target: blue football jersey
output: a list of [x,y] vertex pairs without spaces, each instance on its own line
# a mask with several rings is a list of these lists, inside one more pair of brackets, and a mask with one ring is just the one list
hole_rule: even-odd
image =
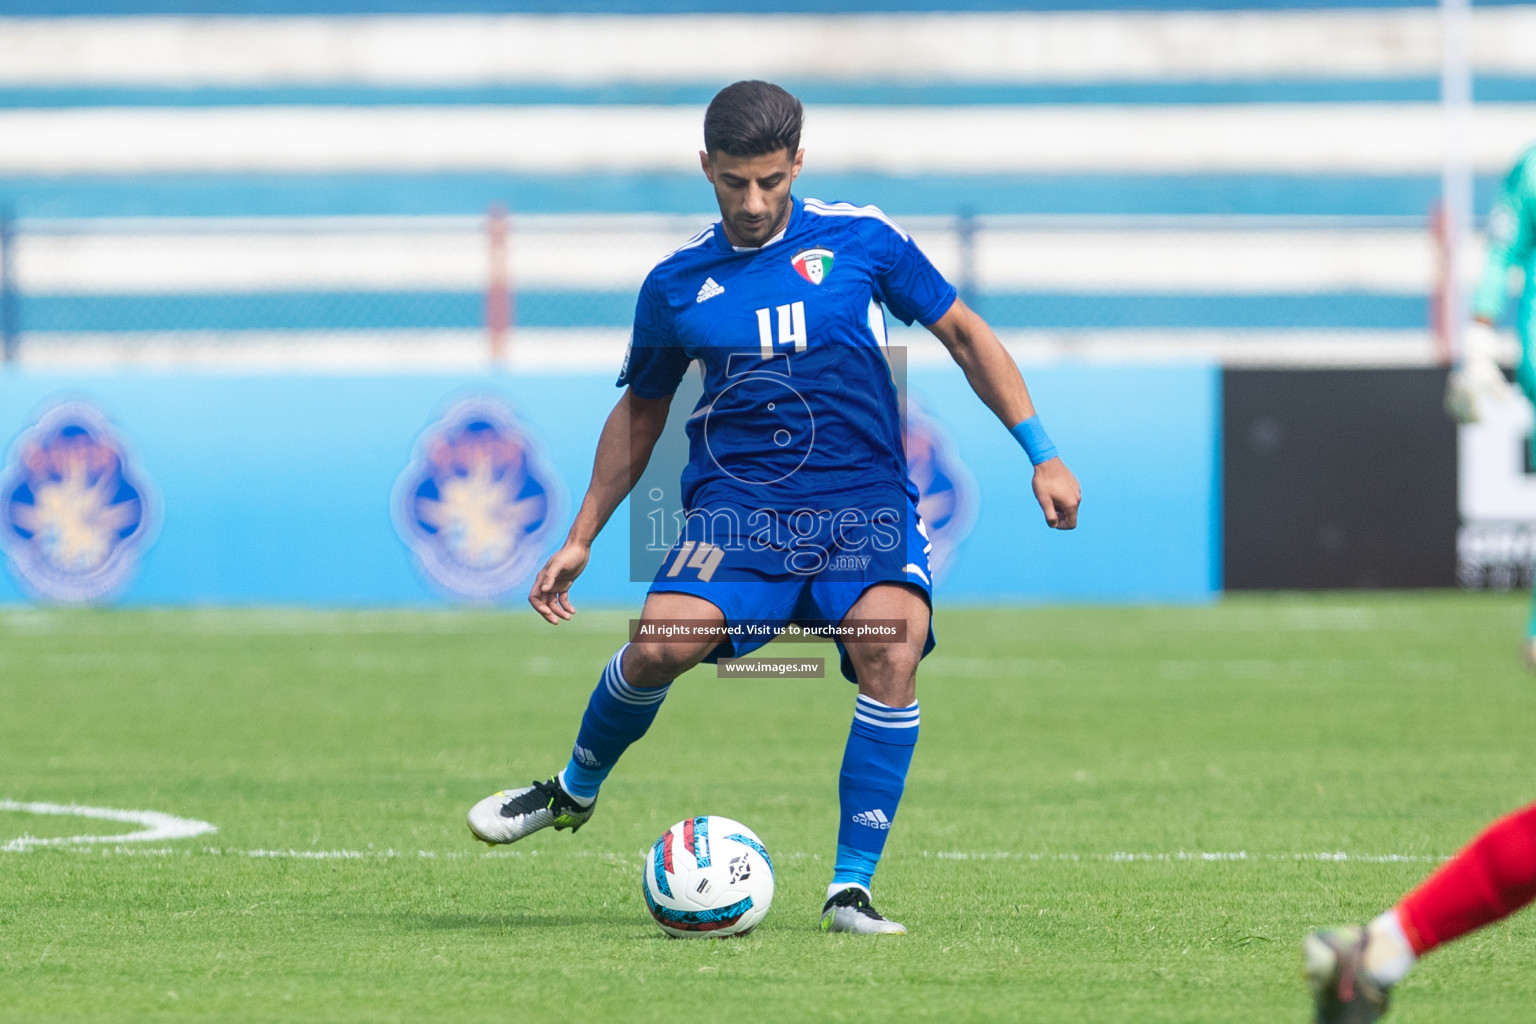
[[660,262],[648,275],[638,298],[631,344],[618,383],[649,399],[672,395],[694,359],[703,367],[703,396],[687,421],[691,457],[682,479],[683,504],[691,510],[725,505],[777,510],[904,507],[909,497],[897,389],[888,360],[884,310],[906,323],[932,324],[951,308],[957,293],[902,229],[875,207],[807,200],[794,199],[784,234],[761,247],[735,250],[717,221]]

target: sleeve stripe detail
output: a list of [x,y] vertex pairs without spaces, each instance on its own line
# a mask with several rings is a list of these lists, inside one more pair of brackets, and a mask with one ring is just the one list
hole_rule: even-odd
[[713,237],[715,225],[711,224],[707,227],[666,255],[660,262],[664,263],[672,257],[687,250],[701,246]]
[[877,219],[887,225],[901,237],[903,241],[910,241],[909,235],[877,207],[872,205],[858,207],[846,202],[831,204],[816,199],[808,198],[803,201],[803,207],[806,212],[821,216],[840,217],[856,217]]

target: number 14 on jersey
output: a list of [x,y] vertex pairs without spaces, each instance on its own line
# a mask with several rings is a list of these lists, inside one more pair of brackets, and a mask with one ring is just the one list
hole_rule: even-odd
[[[792,347],[795,352],[805,352],[807,341],[806,319],[804,301],[797,301],[790,304],[777,306],[774,310],[762,308],[756,310],[762,359],[772,358],[777,346]],[[777,312],[778,337],[776,342],[772,330],[772,312]]]

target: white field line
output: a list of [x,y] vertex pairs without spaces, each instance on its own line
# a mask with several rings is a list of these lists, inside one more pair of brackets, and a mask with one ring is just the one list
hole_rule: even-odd
[[[411,609],[338,612],[309,608],[271,606],[152,610],[119,628],[141,636],[146,632],[177,636],[299,636],[322,635],[434,635],[459,634],[486,628],[486,622],[499,623],[500,611],[482,611]],[[7,631],[20,635],[48,635],[70,627],[69,611],[29,605],[0,604],[0,635]],[[614,630],[625,628],[632,611],[592,608],[565,626],[576,632],[611,635]],[[548,666],[552,658],[529,658],[524,664]],[[100,655],[102,665],[112,659],[107,655]],[[73,663],[74,656],[62,655]]]
[[[378,172],[474,171],[560,174],[604,171],[698,175],[699,111],[683,106],[526,106],[98,108],[0,110],[0,174]],[[1104,172],[1433,174],[1442,164],[1441,112],[1435,103],[1279,103],[1187,105],[820,106],[805,127],[808,166],[818,171],[967,174]],[[1536,104],[1478,103],[1468,134],[1468,161],[1480,172],[1499,172],[1529,141]]]
[[1117,852],[1104,854],[1032,853],[1006,851],[984,852],[949,851],[923,851],[922,857],[944,860],[1002,860],[1129,863],[1136,862],[1308,862],[1385,864],[1390,863],[1440,863],[1450,858],[1440,855],[1378,854],[1354,854],[1341,851],[1329,852],[1265,853],[1242,851],[1220,852],[1182,851],[1171,853]]
[[62,847],[75,848],[92,844],[118,844],[128,842],[146,842],[188,838],[217,832],[216,826],[204,821],[179,817],[161,812],[94,807],[82,805],[0,800],[0,812],[8,811],[42,815],[70,816],[142,825],[144,830],[136,833],[104,835],[81,835],[69,837],[42,838],[25,835],[0,846],[0,852],[23,852],[40,847]]
[[[62,840],[48,844],[67,852],[113,856],[213,856],[262,860],[339,860],[362,861],[499,859],[514,858],[582,859],[591,858],[624,863],[644,863],[649,857],[648,851],[626,854],[608,851],[575,850],[556,852],[511,849],[434,851],[386,848],[311,850],[265,848],[247,849],[211,847],[191,848],[68,845],[81,840]],[[1215,851],[1072,853],[1009,851],[923,851],[917,856],[936,860],[1083,863],[1196,863],[1229,862],[1266,863],[1301,862],[1379,864],[1439,864],[1451,858],[1445,855],[1365,854],[1336,851],[1265,853],[1242,851]],[[777,861],[822,860],[822,854],[798,851],[771,854]],[[14,843],[0,846],[0,852],[28,852],[37,846],[18,847]]]
[[[821,15],[556,16],[174,17],[0,19],[0,85],[71,85],[252,86],[319,83],[431,87],[500,83],[563,85],[621,82],[729,81],[741,78],[942,82],[1053,82],[1296,77],[1395,77],[1438,73],[1440,28],[1434,9],[1308,11],[1000,13]],[[1529,73],[1536,68],[1536,14],[1528,6],[1474,10],[1470,38],[1474,66],[1482,73]]]

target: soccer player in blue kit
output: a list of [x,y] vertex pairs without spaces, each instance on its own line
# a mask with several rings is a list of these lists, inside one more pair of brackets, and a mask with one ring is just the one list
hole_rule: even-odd
[[[948,349],[978,396],[1012,432],[1033,464],[1033,490],[1050,528],[1075,527],[1081,489],[1042,428],[1020,372],[986,323],[965,305],[904,231],[877,209],[795,197],[791,187],[802,166],[800,102],[775,84],[746,80],[719,91],[706,110],[701,168],[714,189],[722,217],[657,264],[640,289],[630,347],[617,385],[627,388],[603,428],[588,489],[563,547],[553,554],[534,581],[529,601],[551,624],[572,618],[569,591],[588,561],[591,542],[638,480],[665,425],[672,396],[693,361],[701,363],[704,394],[686,422],[691,454],[682,478],[684,526],[649,590],[636,638],[613,655],[589,701],[567,766],[550,780],[496,793],[469,810],[469,828],[485,843],[511,843],[548,826],[575,831],[591,817],[600,787],[624,750],[648,730],[674,679],[699,663],[744,655],[770,639],[755,628],[807,621],[843,625],[879,621],[906,625],[891,641],[839,643],[842,672],[859,687],[840,776],[837,857],[821,920],[823,931],[904,933],[871,906],[871,880],[896,813],[920,727],[915,677],[919,662],[933,647],[928,541],[906,473],[899,394],[888,357],[884,312],[925,325]],[[651,636],[648,626],[687,622],[686,637]]]

